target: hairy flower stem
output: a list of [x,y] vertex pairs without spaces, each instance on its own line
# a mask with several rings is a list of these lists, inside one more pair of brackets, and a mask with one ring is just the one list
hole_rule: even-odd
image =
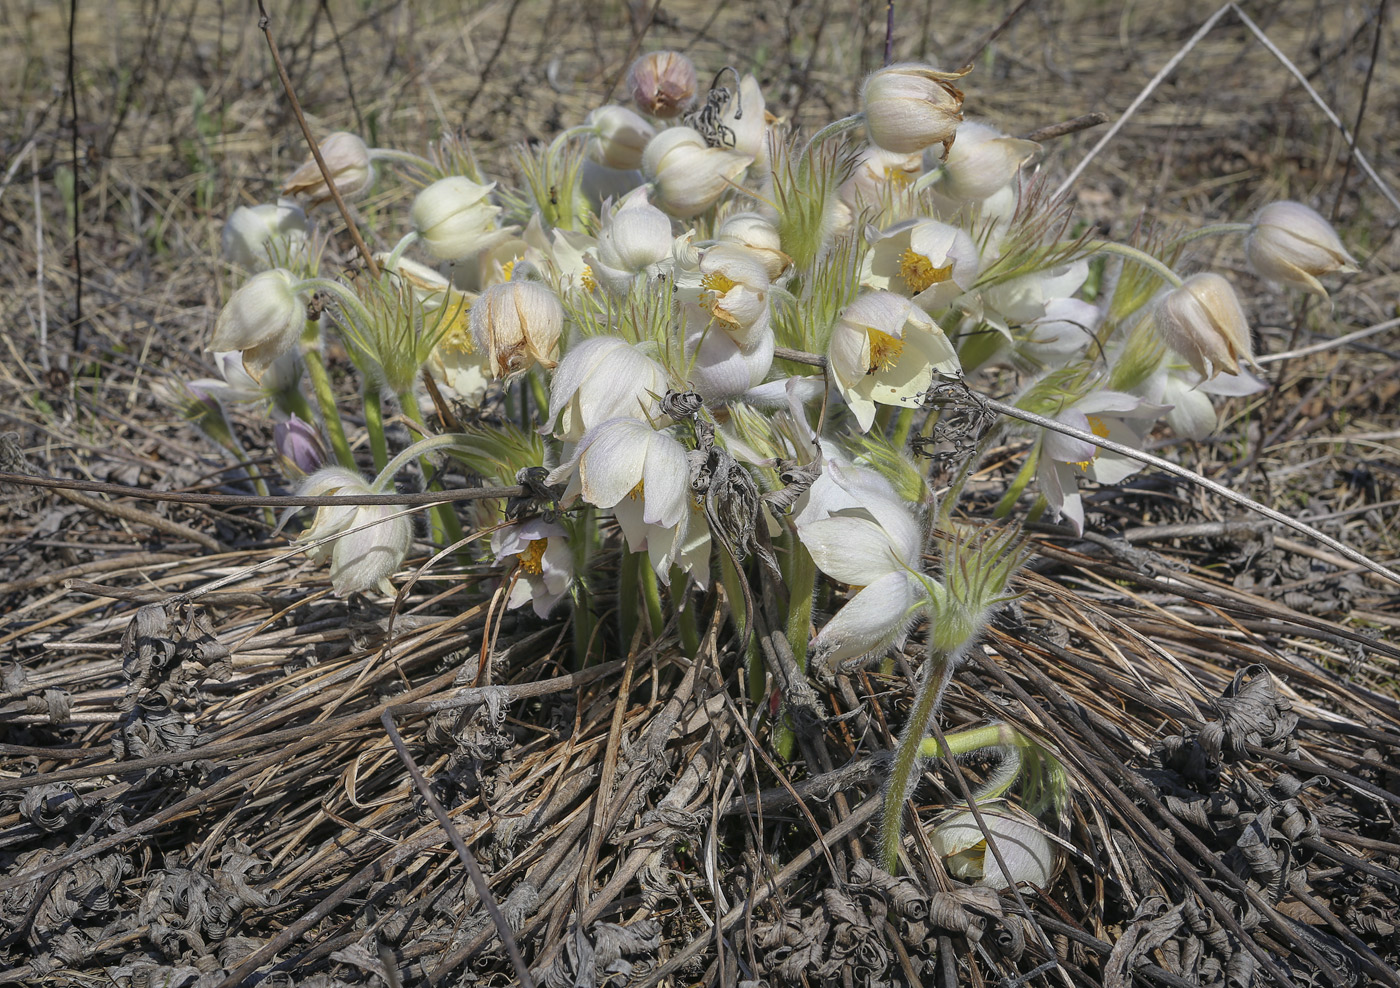
[[926,672],[915,699],[914,706],[897,750],[893,767],[886,785],[882,812],[881,839],[883,867],[890,874],[896,873],[902,831],[903,813],[912,774],[919,757],[930,719],[934,714],[956,666],[957,656],[931,651],[925,663]]
[[634,604],[638,599],[639,573],[647,554],[644,550],[625,554],[621,561],[619,569],[617,595],[618,611],[619,640],[621,647],[625,650],[630,648],[635,636],[641,609]]
[[[436,544],[449,545],[457,543],[465,537],[453,504],[444,502],[431,508],[433,540]],[[420,410],[411,392],[400,396],[400,403],[406,415],[414,425],[421,438],[429,435]],[[424,458],[420,463],[425,478],[432,476],[433,471],[430,463]],[[440,491],[444,489],[440,481],[434,480],[426,486],[429,491]]]
[[649,554],[642,552],[640,562],[640,576],[646,610],[650,627],[650,640],[655,641],[660,637],[665,627],[665,617],[661,601],[657,575],[650,562]]
[[[810,629],[817,570],[811,555],[798,539],[792,538],[792,550],[788,555],[786,582],[789,589],[789,605],[785,631],[798,670],[805,675],[807,668],[807,650],[810,638]],[[775,724],[773,735],[774,748],[781,761],[788,761],[794,756],[796,736],[786,723]]]
[[686,593],[688,575],[677,566],[672,565],[670,576],[671,599],[673,608],[676,614],[678,635],[683,652],[688,659],[694,659],[699,655],[700,635],[696,620],[696,610]]
[[1114,254],[1143,265],[1154,271],[1165,281],[1174,287],[1180,287],[1183,281],[1174,271],[1160,260],[1152,255],[1131,246],[1110,241],[1094,240],[1083,245],[1088,252],[1096,254]]
[[376,474],[383,470],[388,462],[387,442],[384,433],[384,421],[382,404],[378,388],[366,381],[362,393],[367,430]]
[[357,469],[353,454],[351,453],[335,400],[329,377],[319,351],[313,347],[308,347],[304,355],[306,366],[328,435],[330,444],[340,466],[353,470]]
[[[731,619],[736,630],[742,633],[743,629],[751,626],[752,616],[747,613],[744,592],[741,584],[742,576],[735,567],[728,553],[722,551],[719,555],[721,579],[730,608]],[[765,669],[756,635],[750,634],[748,638],[746,658],[747,663],[749,696],[756,702],[763,697],[766,684]]]

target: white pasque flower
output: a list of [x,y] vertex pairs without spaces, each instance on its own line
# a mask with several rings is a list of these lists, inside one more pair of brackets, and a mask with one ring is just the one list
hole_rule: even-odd
[[[1050,429],[1044,429],[1036,475],[1040,491],[1057,517],[1067,518],[1078,533],[1083,533],[1084,505],[1078,490],[1078,478],[1082,475],[1101,484],[1117,484],[1143,467],[1140,461]],[[1126,446],[1140,448],[1146,433],[1168,407],[1148,402],[1137,396],[1110,390],[1090,392],[1052,417],[1057,422]]]
[[[330,134],[319,143],[319,150],[331,180],[342,197],[352,198],[367,191],[374,180],[370,152],[364,141],[352,133],[342,131]],[[314,205],[328,201],[332,198],[326,183],[326,178],[315,159],[311,155],[284,182],[282,190],[284,195],[306,198]]]
[[[970,809],[958,812],[939,823],[929,834],[930,843],[953,877],[998,890],[1023,883],[1039,888],[1047,888],[1055,875],[1058,853],[1036,818],[1018,808],[1003,802],[982,802],[977,807],[988,830],[984,833]],[[1009,871],[1003,872],[996,856],[988,846],[989,835]]]
[[568,483],[561,502],[567,504],[580,496],[591,505],[613,511],[631,552],[648,551],[654,570],[666,582],[672,565],[679,564],[693,573],[699,582],[705,582],[703,562],[708,560],[709,534],[702,515],[691,494],[687,448],[668,434],[654,430],[645,422],[631,417],[611,419],[589,429],[577,445],[570,460],[553,470],[547,477],[549,484]]
[[1014,182],[1021,167],[1040,151],[1040,145],[1032,141],[1010,137],[985,124],[969,121],[958,127],[956,142],[947,154],[940,191],[956,199],[970,201],[987,199]]
[[[306,553],[315,563],[330,557],[332,586],[339,595],[374,589],[389,595],[395,592],[389,578],[401,565],[412,544],[412,524],[400,505],[375,505],[318,506],[312,524],[297,541],[307,546]],[[298,492],[302,496],[344,495],[353,496],[383,493],[376,486],[369,483],[356,471],[340,467],[327,467],[308,476]],[[311,544],[327,538],[332,540],[320,545]]]
[[920,525],[886,480],[873,471],[828,460],[821,475],[806,494],[806,506],[793,518],[797,533],[819,570],[835,580],[861,588],[823,628],[812,642],[811,653],[819,668],[836,670],[842,662],[885,650],[905,635],[916,612],[928,603],[928,590],[919,575],[924,538]]
[[840,186],[839,196],[856,215],[865,209],[879,206],[898,192],[908,188],[924,170],[922,153],[906,153],[894,152],[872,145],[862,152],[849,178]]
[[765,268],[769,281],[775,281],[792,266],[792,258],[781,249],[781,236],[775,225],[757,212],[739,212],[726,217],[716,233],[716,239],[722,243],[731,244],[748,250],[762,262]]
[[584,126],[592,129],[584,147],[585,154],[590,161],[614,170],[630,171],[640,169],[643,150],[656,132],[653,125],[633,110],[614,104],[609,104],[591,111],[585,119]]
[[650,279],[671,268],[673,240],[672,221],[668,215],[649,202],[647,189],[642,187],[630,193],[610,211],[603,212],[596,245],[589,254],[593,277],[611,293],[619,296],[626,295],[636,278]]
[[296,278],[288,271],[278,268],[256,274],[235,291],[218,316],[209,349],[216,351],[241,351],[245,368],[254,381],[260,381],[276,360],[296,346],[306,325],[306,302]]
[[1212,397],[1242,397],[1262,392],[1269,385],[1243,368],[1238,374],[1222,374],[1206,379],[1190,367],[1165,360],[1161,367],[1144,384],[1141,391],[1151,402],[1171,407],[1166,416],[1167,423],[1178,435],[1199,440],[1205,438],[1217,429],[1218,417]]
[[544,618],[567,593],[574,577],[573,553],[568,541],[567,532],[562,525],[535,518],[499,528],[492,534],[491,547],[499,563],[514,557],[520,574],[514,583],[507,601],[507,609],[514,609],[530,601],[536,614]]
[[549,413],[540,431],[567,441],[576,441],[595,425],[622,416],[644,420],[655,420],[661,417],[657,399],[667,391],[667,374],[659,363],[639,348],[618,337],[599,336],[586,338],[572,345],[555,370],[551,380]]
[[899,63],[876,70],[867,79],[861,92],[866,123],[872,143],[891,152],[914,154],[941,142],[945,150],[952,146],[962,115],[963,94],[951,83],[966,72],[948,73],[917,63]]
[[1208,377],[1221,373],[1238,374],[1240,360],[1253,363],[1252,344],[1247,318],[1233,288],[1223,276],[1208,271],[1188,277],[1180,286],[1165,293],[1157,302],[1153,312],[1167,344],[1186,359],[1199,374]]
[[1356,261],[1346,250],[1332,225],[1314,209],[1295,201],[1279,201],[1263,206],[1255,216],[1245,243],[1246,255],[1252,267],[1261,277],[1325,297],[1327,292],[1316,276],[1337,273],[1349,273],[1358,270]]
[[524,372],[537,363],[548,370],[556,366],[564,315],[559,299],[549,288],[537,282],[511,281],[484,290],[470,309],[471,332],[478,349],[485,353],[493,376],[508,379]]
[[690,127],[673,127],[660,132],[649,142],[643,155],[642,171],[652,183],[657,205],[675,217],[685,219],[696,216],[719,200],[728,189],[735,187],[737,177],[754,161],[753,156],[709,145],[703,135]]
[[872,248],[865,258],[862,282],[866,287],[893,292],[909,297],[927,313],[943,308],[970,289],[976,280],[981,264],[978,248],[969,234],[959,227],[929,219],[915,219],[900,223],[871,236]]
[[829,367],[842,394],[864,432],[873,423],[876,403],[902,405],[913,401],[930,387],[934,373],[957,375],[960,369],[956,353],[939,326],[908,299],[887,291],[868,291],[857,297],[842,313],[832,330],[828,347]]
[[276,203],[237,207],[230,215],[221,232],[221,251],[227,260],[247,270],[256,270],[290,261],[304,249],[308,238],[309,223],[303,208],[294,199],[282,198]]
[[472,258],[510,236],[511,231],[497,228],[496,221],[501,209],[491,203],[489,198],[495,184],[481,185],[464,176],[449,176],[433,183],[417,193],[410,211],[411,222],[430,253],[436,260],[456,262]]

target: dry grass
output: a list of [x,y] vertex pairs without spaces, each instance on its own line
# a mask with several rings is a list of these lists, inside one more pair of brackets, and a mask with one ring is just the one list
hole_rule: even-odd
[[[1044,742],[1070,769],[1077,791],[1058,823],[1068,862],[1052,888],[996,898],[955,888],[917,827],[898,882],[869,869],[883,760],[909,709],[909,669],[842,677],[814,697],[789,683],[799,757],[781,768],[771,760],[765,698],[745,697],[728,627],[715,607],[699,660],[612,644],[605,664],[572,671],[566,626],[500,615],[479,573],[437,568],[396,609],[329,597],[325,574],[286,552],[257,512],[128,500],[14,497],[0,505],[0,981],[37,984],[511,983],[498,933],[380,723],[386,709],[485,872],[534,972],[548,983],[725,984],[979,983],[1039,971],[1024,984],[1095,984],[1400,983],[1400,772],[1396,588],[1150,475],[1096,499],[1100,533],[1082,541],[1044,527],[1019,604],[955,681],[944,730],[1003,719]],[[38,0],[0,6],[0,432],[13,430],[33,473],[166,489],[247,492],[246,477],[154,397],[154,383],[208,374],[202,349],[226,286],[217,258],[218,226],[235,204],[265,200],[304,152],[247,5],[121,0],[111,12],[83,3],[75,32],[76,128],[66,100],[65,10]],[[1398,214],[1348,161],[1347,145],[1264,49],[1227,18],[1079,181],[1081,216],[1123,233],[1139,220],[1188,226],[1244,217],[1262,202],[1288,195],[1329,211],[1364,265],[1325,306],[1263,292],[1231,246],[1197,257],[1254,292],[1261,349],[1270,353],[1395,317]],[[274,26],[316,127],[357,129],[383,146],[420,147],[444,128],[464,128],[491,168],[506,161],[507,142],[548,136],[595,106],[620,72],[650,6],[556,2],[330,4],[286,4]],[[1271,365],[1275,389],[1240,407],[1215,442],[1172,445],[1169,455],[1395,564],[1397,334],[1358,345]],[[1034,3],[976,60],[967,109],[1019,132],[1095,109],[1117,115],[1214,6]],[[806,124],[844,113],[883,44],[884,4],[665,4],[644,43],[688,48],[699,65],[753,67],[776,105]],[[1366,83],[1377,6],[1286,1],[1259,21],[1351,127]],[[900,3],[898,55],[958,61],[1010,7]],[[1394,187],[1400,90],[1394,22],[1387,24],[1357,143]],[[985,765],[931,765],[913,810],[926,825]],[[1053,143],[1044,168],[1063,175],[1095,142],[1093,131]],[[405,193],[386,182],[362,211],[395,208]],[[248,448],[266,448],[267,424],[241,422]],[[243,573],[230,587],[199,595],[213,579]]]

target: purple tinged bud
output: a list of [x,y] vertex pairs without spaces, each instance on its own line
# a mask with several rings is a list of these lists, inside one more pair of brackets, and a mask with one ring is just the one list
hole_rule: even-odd
[[285,467],[299,475],[310,474],[319,469],[326,462],[326,453],[319,434],[315,427],[293,415],[287,420],[277,422],[274,427],[274,445]]

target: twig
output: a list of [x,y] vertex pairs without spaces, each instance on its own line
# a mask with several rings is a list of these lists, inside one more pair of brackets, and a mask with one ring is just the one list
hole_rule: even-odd
[[222,543],[205,533],[179,523],[127,505],[105,501],[62,487],[55,487],[55,491],[61,497],[82,507],[155,529],[169,535],[193,542],[215,552],[222,552],[227,549]]
[[337,187],[321,153],[320,146],[314,138],[304,115],[290,78],[282,61],[270,27],[270,19],[263,0],[258,0],[259,19],[258,25],[265,35],[275,67],[296,119],[326,184],[328,191],[344,221],[348,232],[368,271],[375,278],[379,277],[379,268],[363,239]]
[[1400,326],[1400,318],[1396,318],[1338,337],[1322,340],[1316,343],[1289,351],[1261,356],[1255,359],[1257,364],[1268,364],[1338,348]]
[[450,839],[471,879],[481,902],[499,933],[520,984],[526,988],[534,988],[534,982],[528,967],[525,963],[508,922],[502,913],[485,878],[465,842],[449,816],[433,793],[395,726],[391,710],[385,709],[380,719],[400,760],[408,770],[418,791]]
[[[1023,422],[1066,435],[1158,468],[1308,536],[1332,549],[1348,559],[1400,586],[1400,574],[1313,527],[1237,492],[1226,486],[1162,458],[996,400],[978,394],[973,400],[987,408]],[[826,367],[825,356],[782,347],[775,347],[775,357]]]
[[285,496],[277,495],[235,495],[182,492],[154,491],[131,485],[40,477],[24,474],[0,473],[0,484],[11,484],[63,491],[82,491],[173,503],[244,507],[310,507],[364,505],[379,504],[412,507],[460,501],[528,496],[528,492],[518,486],[491,488],[463,488],[451,491],[361,495]]
[[1108,122],[1108,115],[1098,110],[1063,121],[1038,128],[1024,135],[1024,139],[1038,142],[1042,142],[1068,135]]

